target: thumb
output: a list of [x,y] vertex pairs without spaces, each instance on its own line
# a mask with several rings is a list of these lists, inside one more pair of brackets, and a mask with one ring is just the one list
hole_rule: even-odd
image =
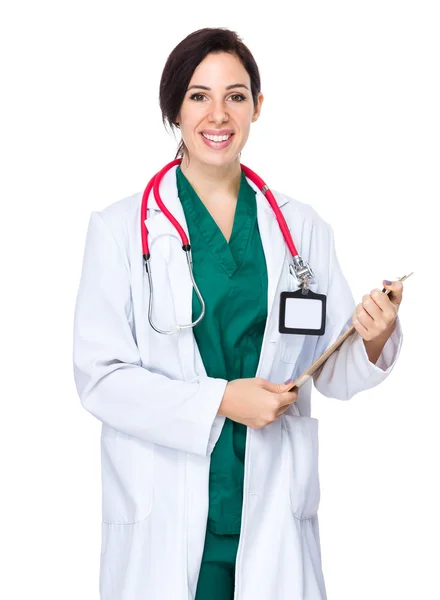
[[389,299],[394,305],[399,306],[402,300],[403,292],[403,283],[400,281],[395,281],[383,280],[383,283],[386,290],[390,290],[388,297]]
[[263,387],[268,391],[279,394],[282,393],[286,392],[291,388],[293,383],[293,379],[290,379],[283,383],[274,383],[267,381],[265,385]]

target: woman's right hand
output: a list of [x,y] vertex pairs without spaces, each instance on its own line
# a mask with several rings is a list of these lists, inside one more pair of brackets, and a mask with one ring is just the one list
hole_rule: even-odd
[[292,382],[278,384],[270,382],[262,378],[245,378],[231,381],[227,384],[223,398],[219,408],[218,414],[254,429],[259,429],[273,422],[288,409],[289,405],[297,400],[299,390],[295,387],[293,391],[286,391],[291,387]]

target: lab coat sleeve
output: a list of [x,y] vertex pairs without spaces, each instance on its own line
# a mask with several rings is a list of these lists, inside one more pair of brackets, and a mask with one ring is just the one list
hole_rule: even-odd
[[77,391],[84,408],[108,426],[128,435],[178,450],[208,456],[211,452],[220,434],[224,418],[216,415],[227,384],[226,380],[205,377],[189,382],[167,378],[161,374],[151,372],[142,365],[140,354],[128,318],[132,309],[129,271],[121,249],[99,213],[92,211],[87,232],[81,277],[75,308],[73,354],[74,376]]
[[[329,358],[313,376],[314,384],[318,391],[327,397],[331,397],[343,400],[348,400],[361,391],[373,388],[385,379],[391,372],[399,355],[403,338],[400,319],[397,315],[394,331],[384,346],[376,364],[370,363],[362,337],[356,332],[350,335],[344,342]],[[329,231],[329,286],[327,298],[327,317],[326,332],[318,342],[314,358],[314,361],[346,331],[352,326],[352,318],[356,305],[348,283],[342,272],[335,250],[334,236],[332,227],[328,224]]]

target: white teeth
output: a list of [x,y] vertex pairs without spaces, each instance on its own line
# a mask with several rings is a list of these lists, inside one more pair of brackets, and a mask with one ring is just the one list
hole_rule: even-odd
[[210,135],[203,133],[201,134],[207,139],[215,142],[219,142],[228,140],[231,136],[233,134],[223,135],[225,136]]

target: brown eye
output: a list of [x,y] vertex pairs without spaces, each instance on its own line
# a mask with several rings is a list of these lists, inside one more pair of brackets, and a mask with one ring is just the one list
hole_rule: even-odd
[[230,97],[233,98],[237,98],[239,99],[238,102],[241,102],[245,100],[247,98],[241,94],[234,94]]
[[191,100],[199,101],[198,98],[203,98],[204,96],[204,94],[198,93],[194,93],[196,94],[192,94],[190,97]]

